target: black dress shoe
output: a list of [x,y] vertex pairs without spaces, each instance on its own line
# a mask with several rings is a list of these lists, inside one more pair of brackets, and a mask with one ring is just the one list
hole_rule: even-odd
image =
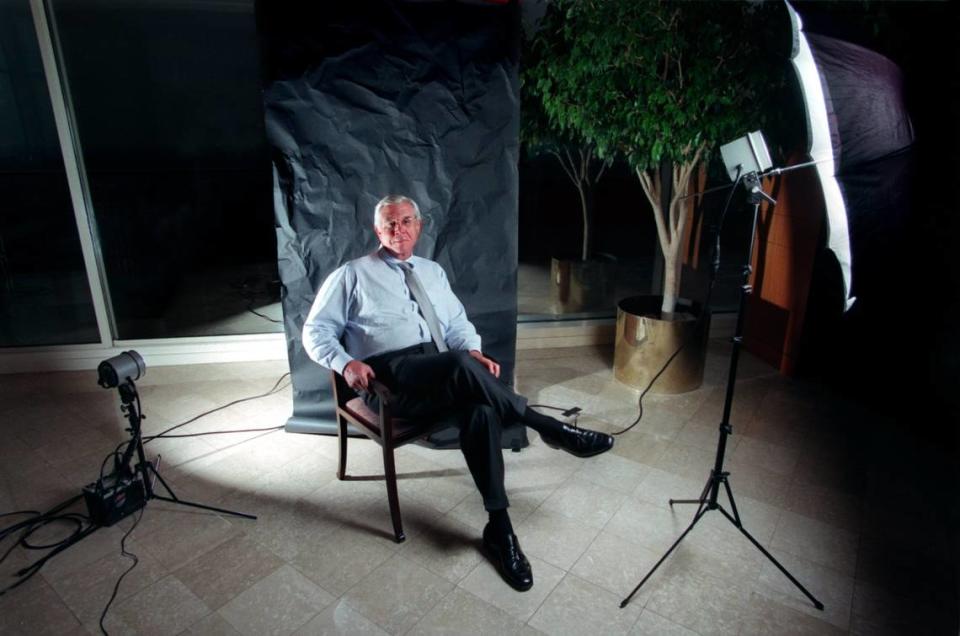
[[508,533],[496,538],[489,522],[483,530],[483,545],[502,577],[510,586],[519,591],[528,591],[533,585],[532,569],[521,549],[516,534]]
[[607,451],[613,447],[614,439],[611,435],[599,432],[563,424],[561,430],[550,433],[544,432],[539,434],[547,445],[553,448],[560,448],[578,457],[591,457]]

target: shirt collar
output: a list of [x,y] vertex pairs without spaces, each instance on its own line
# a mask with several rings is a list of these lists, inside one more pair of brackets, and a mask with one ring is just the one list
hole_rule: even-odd
[[401,270],[401,263],[408,263],[411,269],[415,267],[413,255],[405,261],[398,259],[381,246],[377,251],[378,256],[390,267],[396,270]]

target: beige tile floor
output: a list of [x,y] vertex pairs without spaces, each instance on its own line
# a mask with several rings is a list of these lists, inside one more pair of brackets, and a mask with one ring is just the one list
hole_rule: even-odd
[[[505,456],[514,525],[534,568],[536,586],[525,594],[507,588],[477,548],[485,516],[459,452],[406,447],[399,452],[400,492],[408,541],[393,544],[382,481],[339,482],[334,477],[335,439],[274,432],[172,439],[147,445],[148,454],[162,453],[162,473],[181,497],[258,514],[254,522],[153,501],[126,543],[140,563],[125,580],[105,622],[111,634],[586,634],[834,634],[957,633],[957,581],[949,519],[956,519],[956,491],[942,477],[953,471],[943,447],[816,384],[786,379],[748,354],[742,358],[727,457],[737,504],[747,528],[827,606],[817,611],[719,512],[710,512],[624,610],[618,604],[690,521],[692,506],[668,506],[668,497],[696,498],[713,462],[727,363],[727,344],[713,342],[703,388],[680,396],[648,396],[642,423],[618,439],[614,452],[586,461],[547,449],[532,432],[530,448]],[[96,476],[102,457],[125,437],[115,393],[96,386],[93,372],[0,376],[0,511],[47,508],[71,495]],[[97,532],[50,561],[35,578],[0,598],[0,634],[97,634],[99,617],[118,576],[130,564],[119,548],[133,518]],[[634,418],[636,394],[612,380],[609,347],[520,351],[517,385],[536,402],[583,407],[582,425],[613,431]],[[223,403],[269,389],[286,368],[277,362],[150,368],[139,386],[149,434]],[[238,405],[187,426],[189,432],[279,426],[290,412],[289,388],[274,396]],[[378,474],[378,449],[363,439],[351,443],[351,473]],[[16,546],[0,566],[2,581],[38,555]],[[57,540],[71,528],[51,525],[34,538],[39,543]]]

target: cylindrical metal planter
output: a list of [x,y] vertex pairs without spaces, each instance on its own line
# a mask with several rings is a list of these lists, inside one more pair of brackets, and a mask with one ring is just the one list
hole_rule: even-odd
[[658,296],[633,296],[618,302],[614,365],[614,376],[619,382],[638,390],[644,390],[679,347],[684,346],[650,389],[652,393],[673,394],[694,390],[702,385],[709,325],[709,315],[698,321],[701,309],[699,305],[683,301],[678,304],[673,320],[659,320],[662,298]]
[[606,310],[612,305],[616,280],[616,262],[610,258],[597,258],[585,261],[553,258],[551,262],[551,277],[552,299],[560,310],[566,313],[589,311]]

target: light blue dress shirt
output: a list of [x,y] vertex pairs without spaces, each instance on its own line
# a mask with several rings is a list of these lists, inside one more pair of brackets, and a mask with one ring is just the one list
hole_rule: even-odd
[[[396,258],[381,248],[373,253],[346,263],[331,273],[321,287],[304,324],[302,342],[307,355],[322,366],[341,373],[348,362],[432,341],[427,323],[421,315]],[[444,339],[450,350],[480,350],[482,340],[467,317],[463,306],[452,290],[442,267],[434,261],[412,255],[407,262],[411,264],[434,307]]]

